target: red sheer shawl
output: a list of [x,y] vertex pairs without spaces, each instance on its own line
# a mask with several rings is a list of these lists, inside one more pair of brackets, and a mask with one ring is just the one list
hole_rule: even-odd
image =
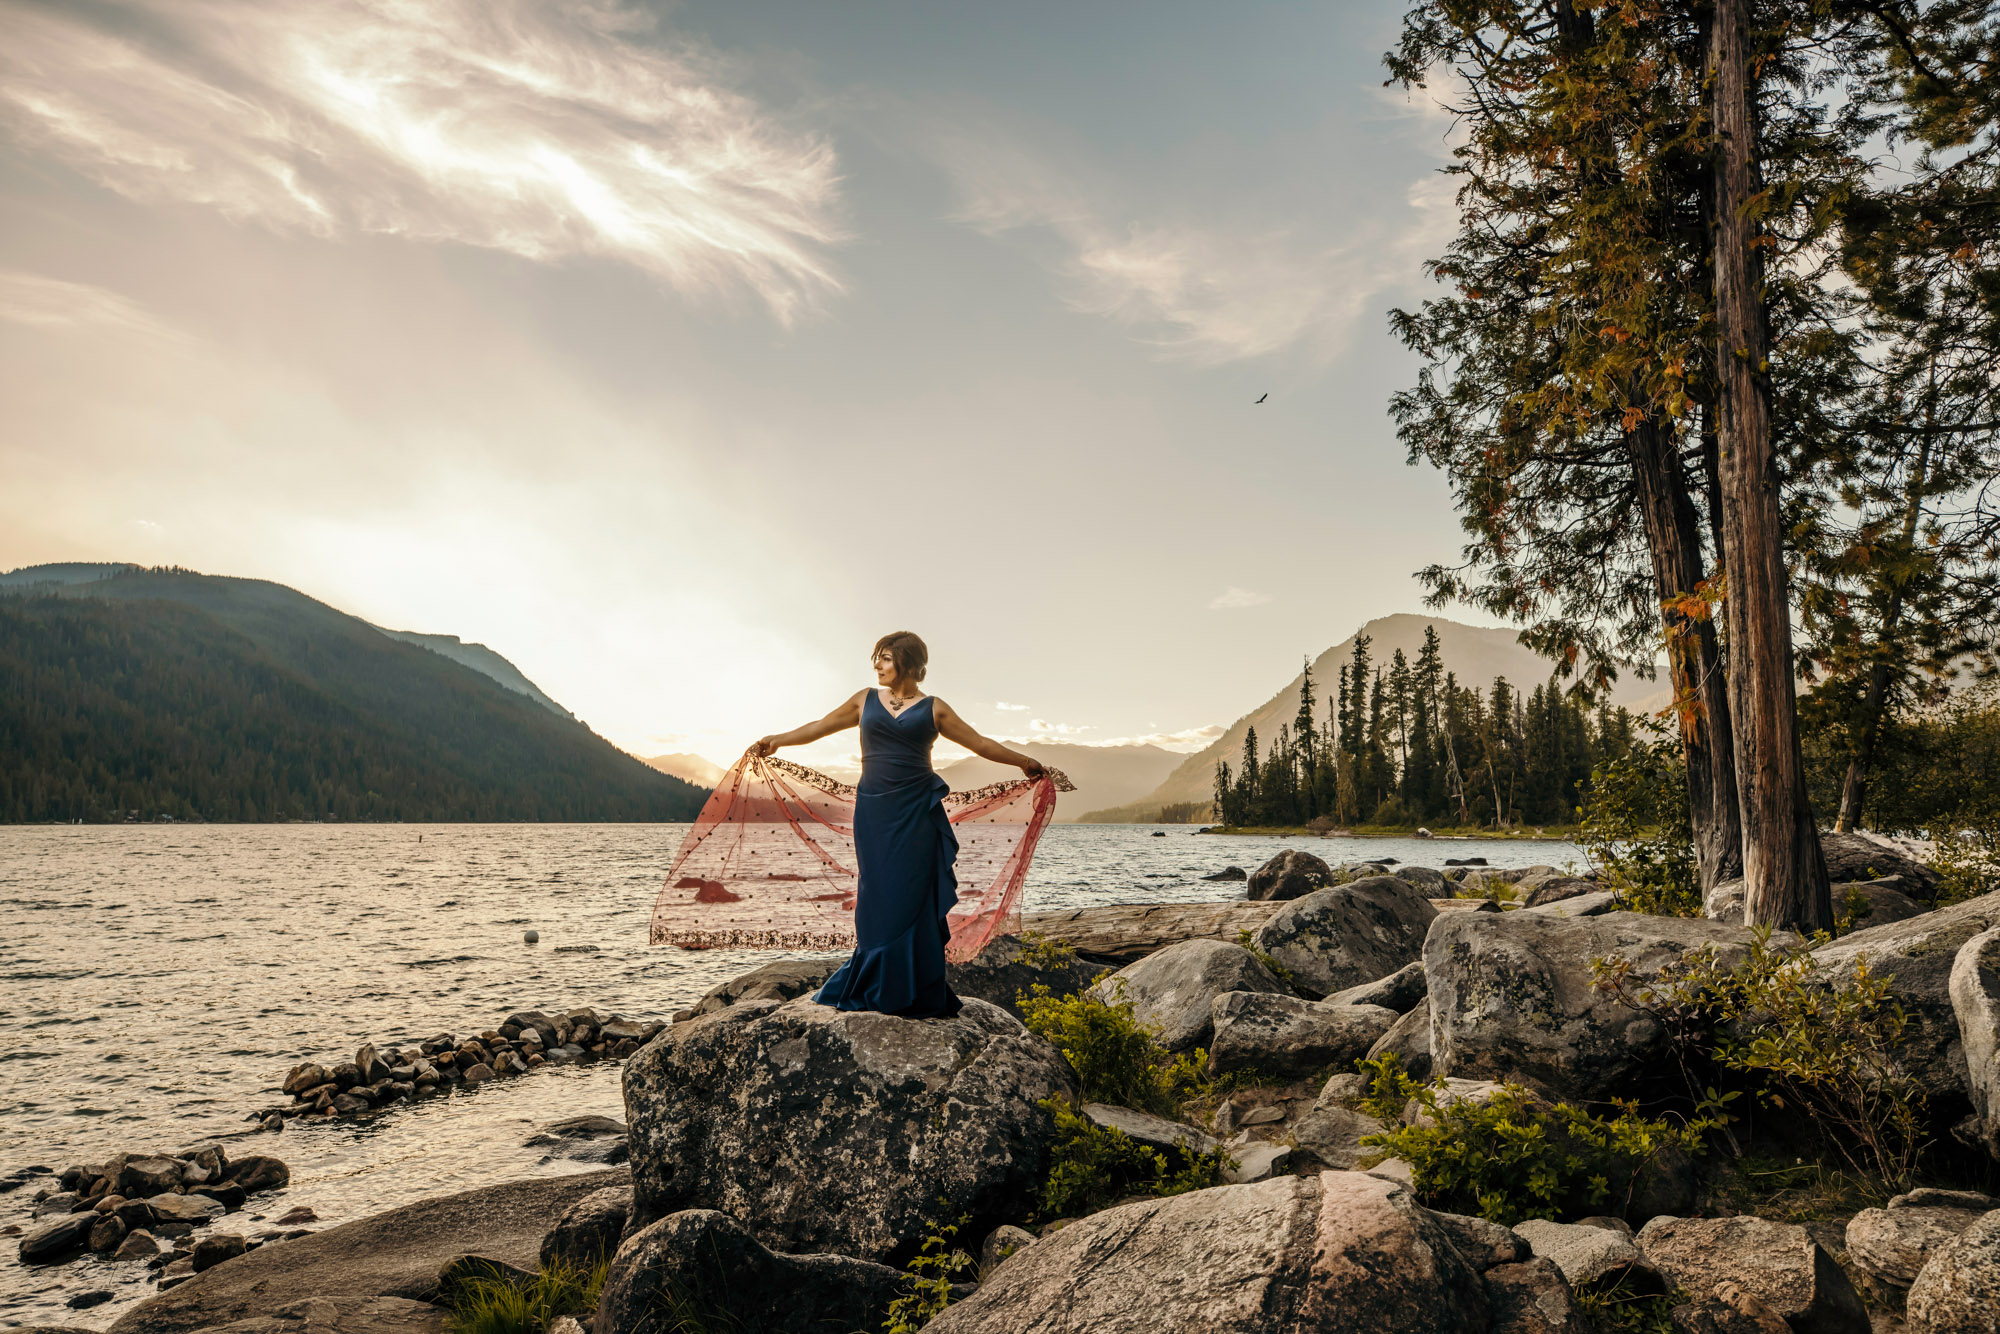
[[[650,941],[694,949],[721,948],[834,950],[852,948],[857,873],[852,832],[856,788],[785,760],[745,755],[719,782],[678,851],[651,918]],[[944,796],[943,805],[960,843],[956,863],[957,903],[950,913],[947,958],[957,963],[972,958],[995,936],[1018,932],[1024,880],[1039,838],[1054,813],[1057,792],[1075,790],[1066,776],[1051,768],[1041,778],[1013,780]]]

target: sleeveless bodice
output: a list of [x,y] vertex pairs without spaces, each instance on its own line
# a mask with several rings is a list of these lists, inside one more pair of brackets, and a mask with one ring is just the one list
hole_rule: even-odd
[[859,727],[862,757],[861,793],[882,791],[908,782],[932,777],[931,749],[939,734],[933,714],[932,697],[927,695],[905,708],[901,714],[892,714],[874,689],[868,690]]

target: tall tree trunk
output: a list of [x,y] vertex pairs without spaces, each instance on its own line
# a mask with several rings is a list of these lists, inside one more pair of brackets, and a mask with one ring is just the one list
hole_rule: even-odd
[[1755,158],[1755,113],[1749,50],[1749,0],[1716,0],[1712,43],[1711,89],[1717,142],[1714,271],[1720,398],[1720,471],[1729,652],[1729,695],[1742,819],[1747,923],[1810,932],[1833,927],[1827,874],[1807,795],[1797,729],[1788,586],[1767,385],[1768,343],[1762,299],[1757,224],[1751,212],[1760,187]]
[[1696,593],[1704,578],[1700,523],[1668,425],[1647,419],[1626,436],[1660,599],[1675,712],[1685,761],[1692,828],[1702,891],[1742,874],[1742,833],[1726,678],[1713,620],[1678,609],[1676,600]]

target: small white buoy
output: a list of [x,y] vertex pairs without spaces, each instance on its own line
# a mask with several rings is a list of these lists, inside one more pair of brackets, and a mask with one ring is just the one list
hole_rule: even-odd
[[539,931],[530,929],[524,932],[524,942],[531,945],[537,944],[539,940]]

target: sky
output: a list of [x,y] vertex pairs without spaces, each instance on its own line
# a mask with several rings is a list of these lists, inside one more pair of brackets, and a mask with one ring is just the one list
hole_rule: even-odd
[[381,625],[485,642],[615,743],[642,755],[689,749],[726,762],[754,737],[816,718],[865,683],[876,638],[911,628],[931,645],[930,687],[989,735],[1195,748],[1368,618],[1419,607],[1415,570],[1458,550],[1444,479],[1407,463],[1385,406],[1417,368],[1388,332],[1387,311],[1428,294],[1422,267],[1452,232],[1447,118],[1427,95],[1382,87],[1400,3],[1265,4],[546,0],[0,0],[0,566],[116,559],[276,580]]

